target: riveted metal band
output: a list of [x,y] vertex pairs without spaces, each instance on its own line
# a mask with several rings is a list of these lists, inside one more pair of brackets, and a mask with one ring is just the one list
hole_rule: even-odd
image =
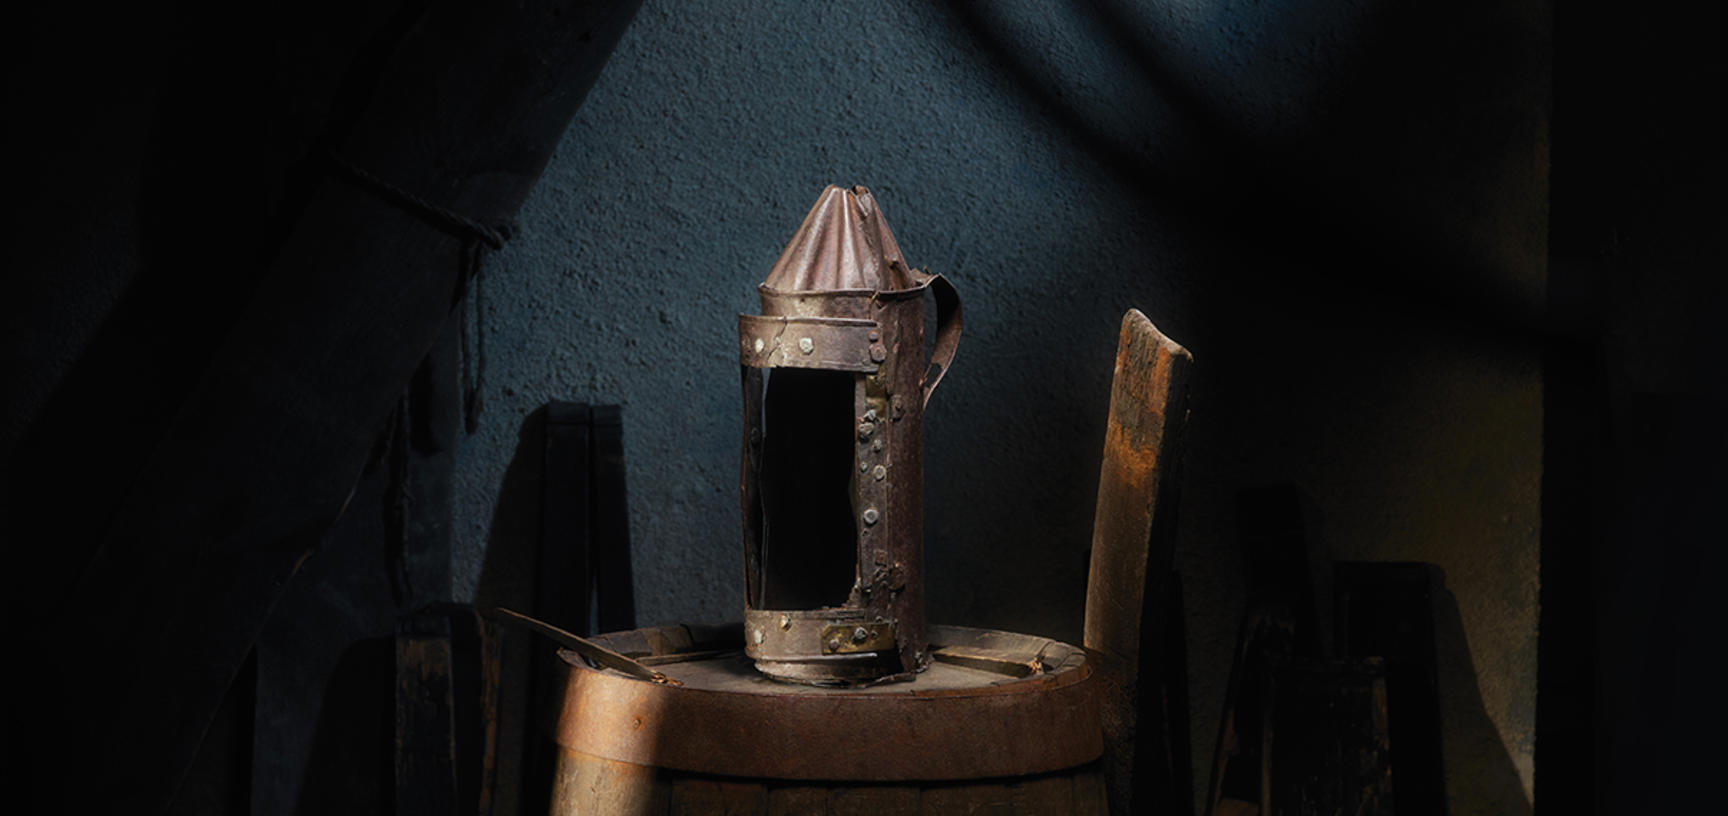
[[879,328],[875,321],[845,318],[818,318],[739,315],[740,361],[743,366],[755,368],[785,367],[833,370],[860,373],[873,373],[879,369],[883,354],[870,335]]
[[871,618],[861,609],[854,607],[835,607],[811,610],[773,610],[745,609],[745,653],[756,661],[759,669],[768,675],[797,682],[838,685],[871,681],[891,672],[897,664],[897,627],[891,622]]

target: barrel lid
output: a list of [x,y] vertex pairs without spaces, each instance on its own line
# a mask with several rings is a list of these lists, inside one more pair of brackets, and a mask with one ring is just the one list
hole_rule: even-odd
[[[689,641],[670,654],[633,654],[682,684],[654,683],[590,665],[571,652],[564,652],[565,694],[556,730],[558,744],[581,753],[642,765],[703,773],[764,778],[875,781],[975,779],[1043,773],[1077,767],[1098,758],[1102,751],[1101,721],[1092,668],[1083,649],[1046,638],[992,630],[933,625],[928,628],[934,662],[912,680],[857,689],[791,685],[766,680],[740,651]],[[597,639],[628,655],[634,642],[679,640],[635,631]]]

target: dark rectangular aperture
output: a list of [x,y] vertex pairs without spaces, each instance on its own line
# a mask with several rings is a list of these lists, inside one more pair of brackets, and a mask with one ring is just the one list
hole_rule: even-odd
[[856,577],[856,530],[850,498],[854,453],[853,428],[855,377],[848,372],[779,368],[771,371],[766,388],[764,450],[761,478],[764,513],[764,609],[812,609],[845,604]]

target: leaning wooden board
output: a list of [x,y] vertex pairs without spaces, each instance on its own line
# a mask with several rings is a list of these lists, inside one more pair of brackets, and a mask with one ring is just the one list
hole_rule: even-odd
[[1170,734],[1163,684],[1185,684],[1185,678],[1166,678],[1166,656],[1156,652],[1166,633],[1174,546],[1177,478],[1187,417],[1188,382],[1192,365],[1191,353],[1159,331],[1139,310],[1129,310],[1123,319],[1115,365],[1094,525],[1084,627],[1084,645],[1098,656],[1106,750],[1104,763],[1115,814],[1184,810],[1189,801],[1186,768],[1176,768],[1172,743],[1189,739],[1187,733]]

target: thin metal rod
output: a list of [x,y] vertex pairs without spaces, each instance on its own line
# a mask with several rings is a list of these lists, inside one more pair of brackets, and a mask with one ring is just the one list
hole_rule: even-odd
[[635,678],[672,686],[682,686],[681,682],[636,660],[608,649],[592,641],[540,620],[503,607],[495,607],[491,613],[492,617],[542,635],[573,651],[600,666],[616,670]]

